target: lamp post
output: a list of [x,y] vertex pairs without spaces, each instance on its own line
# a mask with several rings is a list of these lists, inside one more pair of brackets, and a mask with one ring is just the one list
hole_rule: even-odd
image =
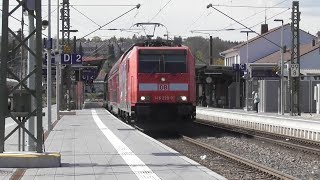
[[280,49],[281,53],[280,51],[281,57],[280,64],[281,68],[280,83],[280,114],[283,115],[284,115],[284,65],[283,54],[285,50],[283,47],[283,22],[285,22],[281,19],[276,19],[273,21],[280,22],[281,22],[282,26],[281,27],[281,47]]
[[48,37],[47,41],[51,43],[47,43],[47,80],[47,107],[48,125],[48,131],[51,131],[51,108],[52,84],[52,80],[51,63],[51,51],[52,45],[51,36],[51,0],[48,0]]
[[[254,33],[254,31],[241,31],[241,33],[246,33],[247,38],[246,47],[247,45],[246,60],[247,67],[248,67],[249,61],[249,48],[248,43],[249,37],[249,33]],[[249,82],[247,78],[246,83],[246,109],[248,112],[249,108],[249,104],[248,97],[250,93],[249,92]]]
[[247,60],[246,58],[247,62],[245,63],[249,63],[249,58],[248,55],[249,57],[248,52],[249,54],[248,48],[249,50],[248,45],[248,38],[249,40],[248,36],[249,38],[249,33],[254,33],[254,31],[241,31],[241,33],[246,33],[247,37],[247,43],[246,41],[247,50],[247,54],[246,52]]
[[213,58],[213,50],[212,52],[213,41],[212,34],[208,33],[211,32],[227,31],[232,31],[236,29],[230,28],[227,29],[223,29],[209,30],[205,29],[207,30],[192,30],[189,32],[193,33],[197,33],[210,35],[209,36],[209,59],[210,57],[209,65],[214,65]]
[[59,25],[60,15],[59,17],[60,7],[59,0],[57,0],[57,31],[56,48],[56,54],[55,58],[56,62],[56,112],[57,120],[60,120],[60,82],[61,64],[60,56],[59,37]]

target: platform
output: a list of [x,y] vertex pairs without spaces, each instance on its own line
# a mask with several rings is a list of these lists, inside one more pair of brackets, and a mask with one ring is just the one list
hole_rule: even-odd
[[[92,179],[125,180],[155,179],[170,180],[206,180],[225,179],[225,178],[189,159],[168,147],[124,123],[116,118],[104,109],[85,109],[77,112],[76,116],[72,115],[64,115],[53,129],[45,143],[47,151],[61,152],[61,167],[57,168],[46,168],[42,169],[34,168],[26,170],[22,179],[84,179],[88,180]],[[2,176],[1,172],[6,172],[13,169],[6,169],[0,168],[0,178],[9,179],[11,176],[5,174]]]
[[220,123],[226,124],[258,130],[279,134],[297,137],[311,140],[316,141],[320,141],[320,116],[315,114],[303,114],[300,116],[289,116],[289,114],[281,115],[274,113],[258,113],[251,111],[246,111],[238,109],[221,109],[215,108],[197,107],[197,111],[196,118]]

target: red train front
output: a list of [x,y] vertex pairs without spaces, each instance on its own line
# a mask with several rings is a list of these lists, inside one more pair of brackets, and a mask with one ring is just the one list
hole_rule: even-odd
[[195,83],[195,62],[189,48],[184,46],[170,46],[161,44],[155,47],[154,43],[151,48],[149,44],[143,43],[132,46],[115,64],[109,74],[108,79],[108,89],[109,93],[108,108],[122,117],[128,119],[132,119],[139,122],[162,121],[170,121],[181,120],[186,121],[194,119],[196,110]]

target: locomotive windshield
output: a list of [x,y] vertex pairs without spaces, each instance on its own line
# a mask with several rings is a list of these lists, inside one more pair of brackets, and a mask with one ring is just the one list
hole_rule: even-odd
[[139,54],[139,60],[138,64],[139,64],[138,72],[141,73],[186,73],[187,71],[186,55],[186,51],[178,50],[180,51],[174,50],[141,50]]

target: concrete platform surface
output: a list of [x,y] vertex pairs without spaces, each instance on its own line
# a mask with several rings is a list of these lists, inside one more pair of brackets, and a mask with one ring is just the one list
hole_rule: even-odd
[[[61,167],[55,168],[31,168],[26,170],[22,179],[31,179],[35,180],[42,179],[82,179],[89,180],[93,179],[128,180],[144,180],[148,179],[156,180],[160,179],[165,180],[210,180],[225,179],[225,178],[208,169],[157,141],[124,123],[116,118],[104,109],[85,109],[77,112],[76,116],[64,115],[50,134],[45,143],[47,151],[61,153]],[[0,178],[9,179],[13,177],[5,173],[13,170],[0,168]]]
[[60,153],[52,152],[39,153],[31,152],[6,152],[1,154],[0,155],[0,168],[47,168],[60,167],[61,163],[61,157]]
[[278,134],[291,136],[311,140],[316,141],[320,141],[320,119],[308,117],[305,113],[301,116],[293,116],[283,115],[283,116],[273,113],[257,113],[250,111],[246,111],[238,109],[221,109],[215,108],[197,107],[196,112],[196,118],[215,122],[237,126],[269,132]]

